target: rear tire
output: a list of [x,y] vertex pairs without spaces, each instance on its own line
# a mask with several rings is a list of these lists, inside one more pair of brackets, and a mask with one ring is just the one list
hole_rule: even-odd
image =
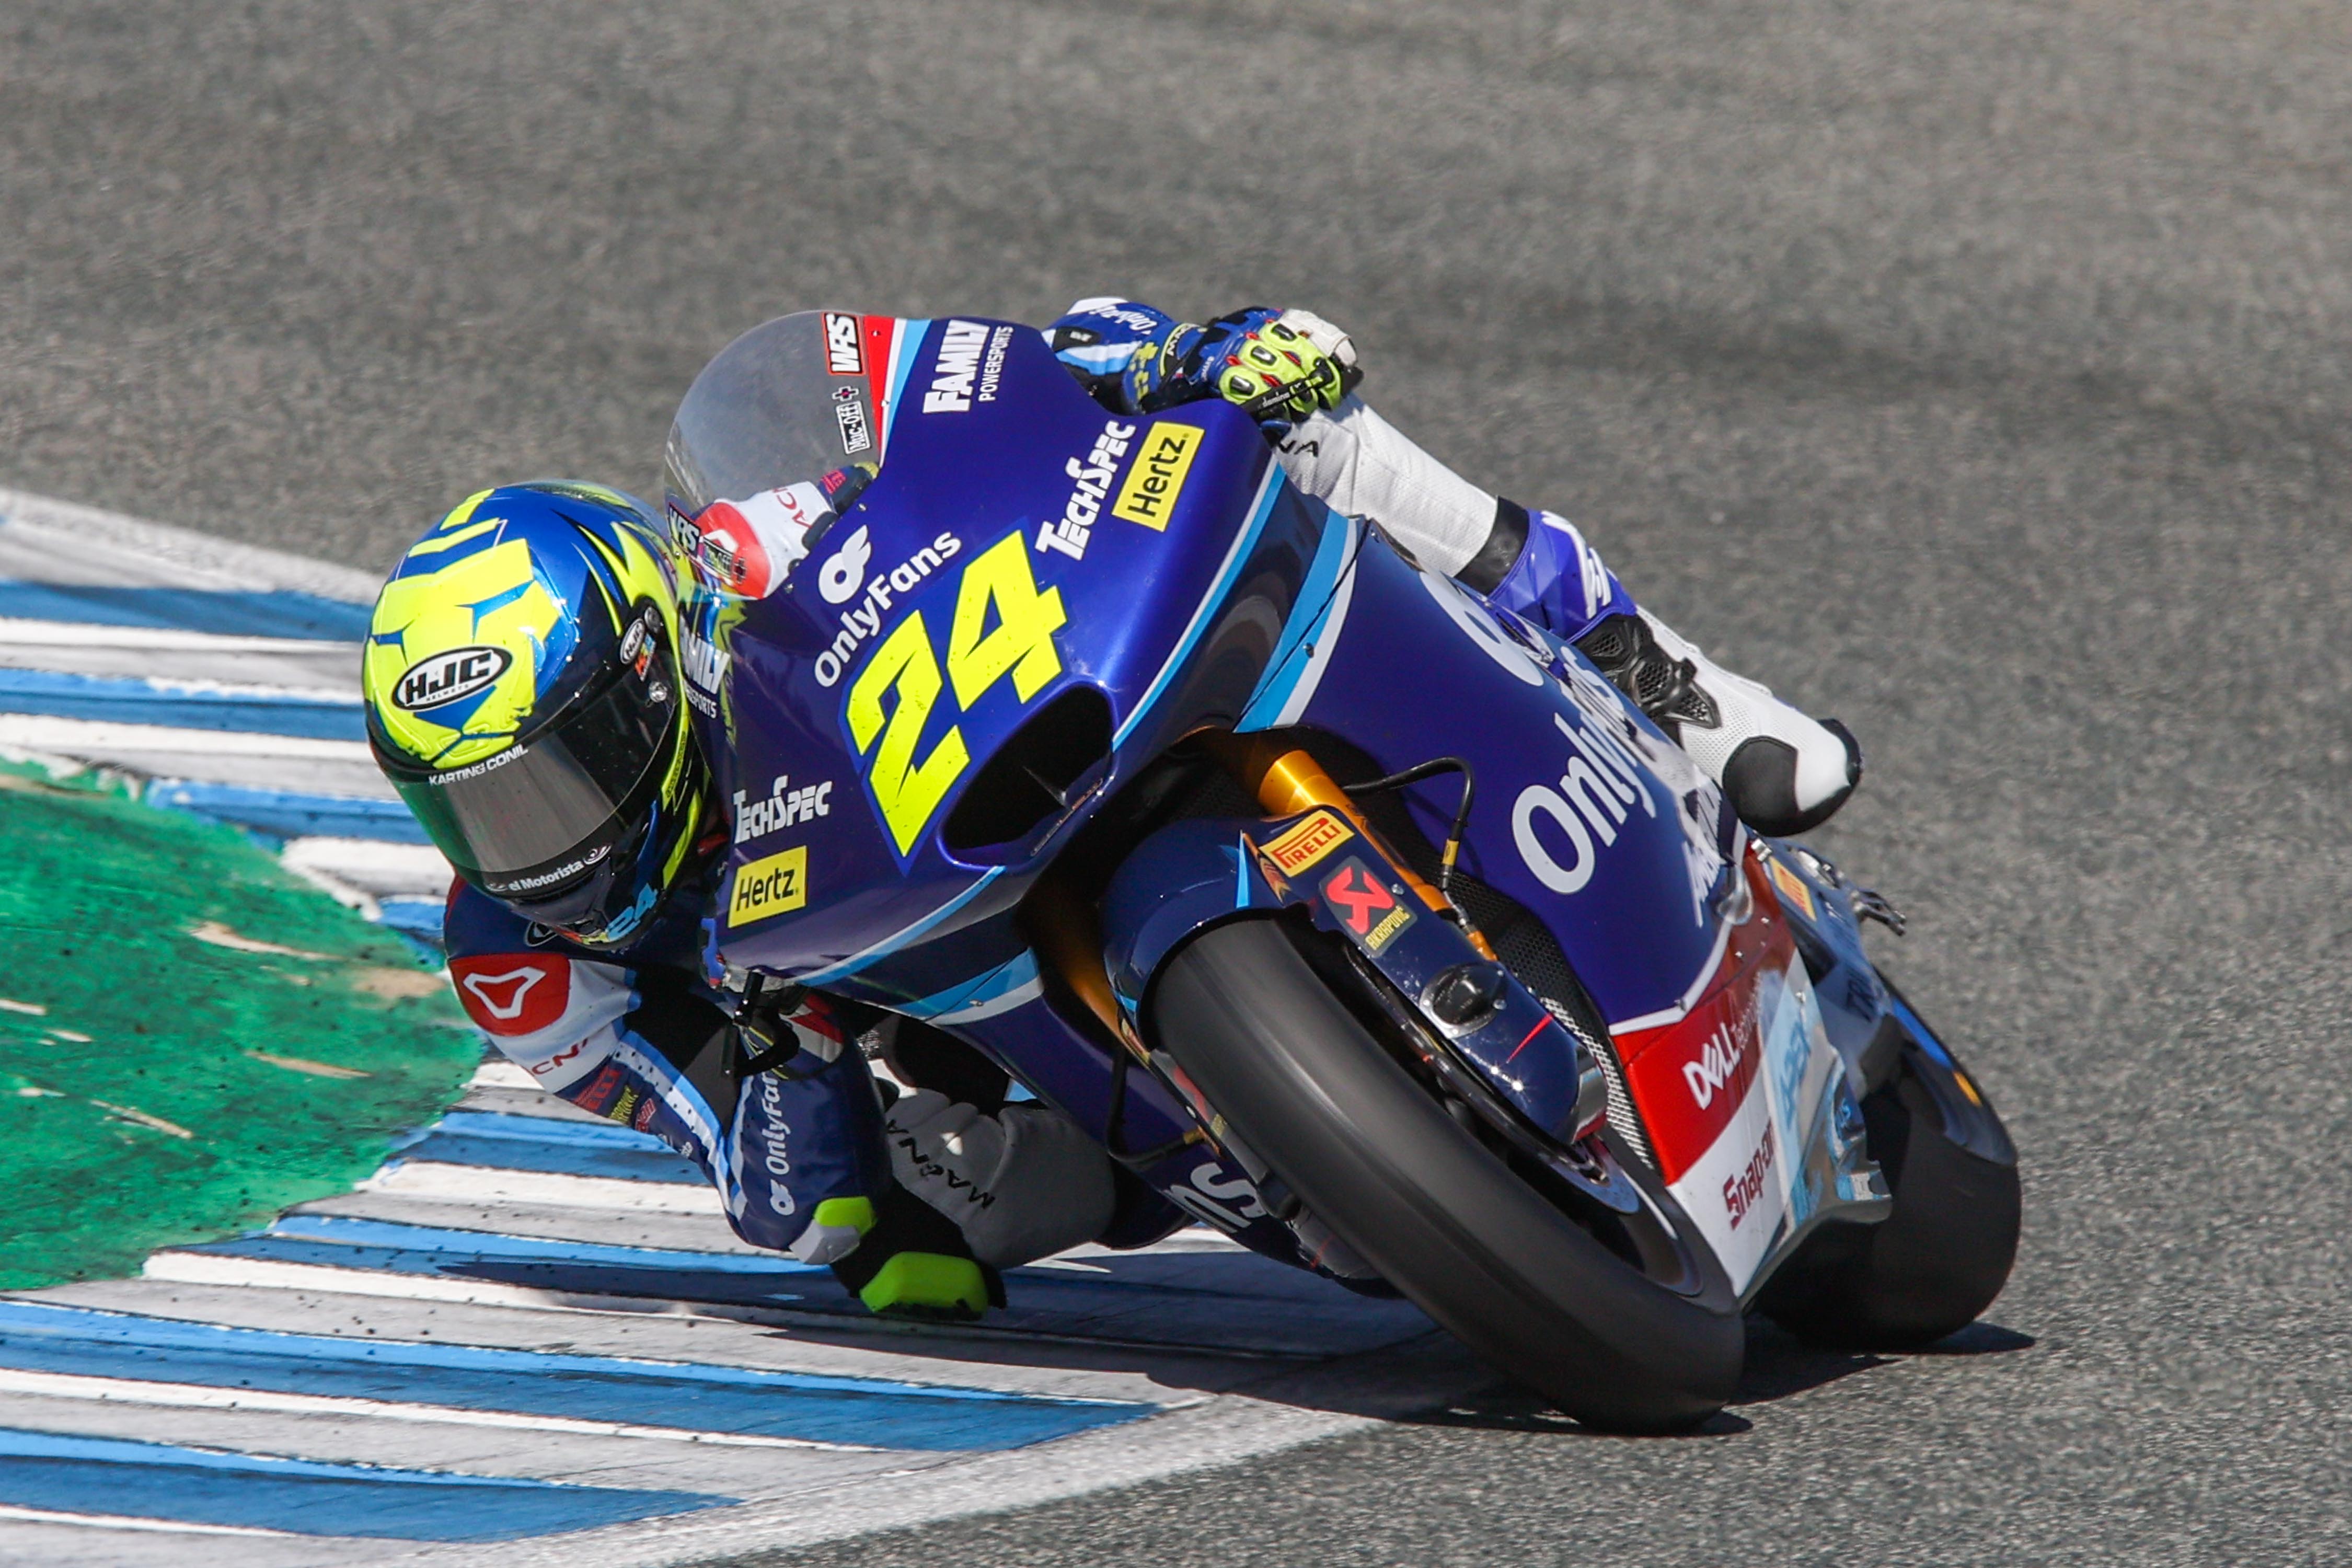
[[1890,985],[1897,1017],[1906,1027],[1894,1075],[1862,1101],[1870,1151],[1887,1179],[1895,1197],[1888,1217],[1875,1226],[1826,1225],[1789,1261],[1757,1300],[1759,1308],[1792,1332],[1813,1342],[1862,1349],[1914,1350],[1944,1338],[1975,1321],[2001,1291],[2013,1262],[2021,1230],[2021,1192],[2014,1146],[1988,1099]]
[[1402,1068],[1299,952],[1282,923],[1264,918],[1237,920],[1198,935],[1162,965],[1146,1008],[1150,1031],[1241,1139],[1311,1211],[1414,1303],[1485,1359],[1585,1423],[1622,1431],[1685,1429],[1713,1415],[1735,1392],[1745,1341],[1735,1292],[1685,1217],[1637,1164],[1621,1162],[1643,1190],[1646,1207],[1629,1224],[1649,1227],[1630,1252],[1654,1260],[1639,1269],[1510,1170]]

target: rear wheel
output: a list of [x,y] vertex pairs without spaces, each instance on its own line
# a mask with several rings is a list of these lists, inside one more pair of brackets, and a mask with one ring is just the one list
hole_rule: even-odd
[[1907,1349],[1932,1343],[1973,1321],[2000,1294],[2013,1261],[2020,1233],[2021,1196],[2015,1149],[1995,1110],[1976,1084],[1890,985],[1891,1013],[1905,1030],[1893,1076],[1862,1101],[1870,1152],[1887,1178],[1895,1198],[1887,1218],[1875,1226],[1826,1225],[1783,1267],[1758,1299],[1759,1309],[1805,1340],[1855,1348]]
[[1247,918],[1211,929],[1182,947],[1160,970],[1146,1012],[1154,1036],[1244,1143],[1307,1207],[1402,1293],[1484,1358],[1586,1423],[1621,1430],[1674,1430],[1698,1423],[1719,1409],[1736,1388],[1745,1345],[1737,1300],[1721,1269],[1677,1207],[1637,1163],[1621,1163],[1641,1199],[1629,1215],[1607,1209],[1556,1181],[1549,1196],[1519,1175],[1407,1071],[1299,952],[1283,921]]

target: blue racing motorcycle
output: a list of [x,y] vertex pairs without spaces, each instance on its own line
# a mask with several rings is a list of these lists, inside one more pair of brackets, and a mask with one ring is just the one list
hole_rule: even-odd
[[855,995],[946,1030],[1082,1124],[1129,1174],[1107,1245],[1142,1246],[1192,1219],[1353,1289],[1407,1297],[1496,1366],[1590,1423],[1628,1430],[1688,1426],[1732,1395],[1751,1306],[1811,1337],[1877,1346],[1925,1343],[1970,1321],[2007,1278],[2020,1216],[2015,1152],[1981,1089],[1864,955],[1858,922],[1894,914],[1807,847],[1749,836],[1706,778],[1579,654],[1289,486],[1255,424],[1220,402],[1133,417],[1106,414],[1022,326],[813,312],[767,322],[722,351],[688,391],[668,447],[669,509],[681,530],[712,502],[827,478],[841,503],[784,587],[763,599],[708,598],[687,638],[730,737],[719,786],[739,799],[826,799],[824,815],[772,811],[733,846],[711,945],[734,984],[772,976]]

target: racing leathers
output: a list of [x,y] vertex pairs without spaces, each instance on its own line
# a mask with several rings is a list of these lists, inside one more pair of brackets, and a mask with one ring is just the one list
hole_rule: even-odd
[[790,986],[746,997],[711,984],[701,957],[715,884],[709,871],[681,889],[640,934],[619,949],[589,950],[530,923],[462,881],[452,889],[444,926],[452,979],[468,1016],[541,1087],[593,1114],[655,1136],[690,1160],[715,1188],[730,1226],[748,1244],[828,1265],[875,1310],[977,1316],[999,1291],[995,1272],[1091,1239],[1111,1220],[1114,1189],[1107,1159],[1068,1119],[1040,1104],[972,1104],[928,1089],[877,1082],[863,1051],[916,1026],[846,999]]

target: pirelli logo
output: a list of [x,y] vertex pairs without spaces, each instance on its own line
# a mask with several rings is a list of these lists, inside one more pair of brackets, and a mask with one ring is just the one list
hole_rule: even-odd
[[1286,877],[1296,878],[1352,836],[1351,830],[1330,811],[1318,811],[1296,824],[1265,845],[1262,852]]
[[1779,863],[1777,859],[1768,860],[1772,881],[1784,901],[1800,909],[1809,920],[1818,918],[1811,891],[1801,879]]
[[1111,509],[1113,516],[1158,531],[1164,531],[1175,507],[1194,457],[1204,437],[1201,427],[1162,422],[1152,425],[1137,445],[1137,454]]
[[803,907],[806,901],[805,844],[743,864],[737,871],[726,922],[730,929]]

